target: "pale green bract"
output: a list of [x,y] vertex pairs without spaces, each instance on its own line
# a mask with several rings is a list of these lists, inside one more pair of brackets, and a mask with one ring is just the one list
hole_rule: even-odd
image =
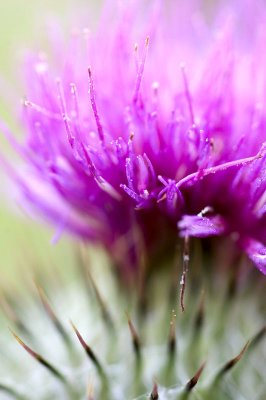
[[[41,274],[35,280],[34,290],[30,291],[30,298],[21,299],[10,295],[2,297],[2,307],[8,317],[12,332],[23,347],[28,346],[28,352],[35,351],[35,355],[27,354],[6,331],[1,334],[6,339],[1,349],[0,388],[0,399],[41,400],[126,400],[142,400],[146,399],[175,400],[195,399],[202,400],[263,400],[265,392],[264,371],[265,359],[265,306],[263,302],[263,287],[256,273],[243,277],[240,285],[235,277],[220,273],[219,280],[214,268],[202,274],[194,260],[190,269],[184,300],[185,312],[180,311],[178,272],[171,277],[162,271],[145,286],[145,296],[140,295],[138,288],[123,291],[108,268],[88,267],[87,256],[82,255],[73,269],[71,283],[62,277],[58,269],[53,270],[53,279]],[[35,282],[42,282],[42,288]]]

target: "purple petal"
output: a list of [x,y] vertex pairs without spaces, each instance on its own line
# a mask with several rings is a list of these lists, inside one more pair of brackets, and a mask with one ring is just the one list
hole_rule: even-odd
[[266,246],[265,246],[261,243],[257,241],[251,239],[247,241],[246,241],[243,247],[251,260],[252,260],[255,265],[259,270],[261,272],[265,275],[266,275]]
[[184,237],[187,236],[200,237],[202,238],[210,236],[218,236],[223,234],[226,230],[226,226],[223,220],[220,216],[206,217],[201,216],[197,215],[184,215],[181,220],[178,224],[178,227],[180,231],[180,235]]

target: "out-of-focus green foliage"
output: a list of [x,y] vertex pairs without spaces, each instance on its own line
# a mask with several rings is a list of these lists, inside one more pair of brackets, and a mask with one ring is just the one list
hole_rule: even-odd
[[38,268],[45,268],[49,265],[54,264],[62,265],[62,269],[68,269],[69,264],[72,262],[73,244],[65,238],[55,245],[51,245],[52,231],[39,223],[34,221],[28,217],[15,213],[3,204],[1,204],[0,211],[0,261],[1,287],[7,287],[11,283],[16,286],[20,286],[24,279],[32,277]]
[[17,0],[12,0],[8,1],[2,1],[0,7],[0,23],[1,29],[0,52],[0,62],[1,72],[10,70],[11,62],[11,58],[13,57],[13,53],[17,48],[21,43],[21,45],[36,36],[36,32],[33,36],[33,28],[35,29],[42,24],[39,23],[39,18],[43,10],[47,9],[47,11],[57,10],[61,9],[64,2],[59,0],[55,2],[48,0],[44,1],[38,0],[29,0],[25,1]]

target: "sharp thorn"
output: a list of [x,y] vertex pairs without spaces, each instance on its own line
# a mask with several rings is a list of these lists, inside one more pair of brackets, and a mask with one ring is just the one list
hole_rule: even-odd
[[102,311],[103,320],[107,325],[109,330],[110,328],[113,332],[114,330],[115,325],[107,306],[104,300],[103,299],[101,294],[96,284],[88,267],[87,266],[88,260],[85,253],[85,251],[81,246],[79,253],[79,257],[82,264],[85,270],[86,275],[88,278],[95,295],[96,298],[100,307],[101,313]]
[[38,293],[43,306],[46,313],[61,336],[67,345],[71,344],[70,338],[59,319],[58,318],[49,302],[49,301],[43,289],[36,283],[35,282]]
[[206,363],[205,361],[200,367],[195,374],[189,381],[186,385],[186,391],[189,392],[195,387],[198,382],[203,371],[205,367]]
[[172,318],[170,322],[170,326],[168,340],[168,352],[171,357],[175,352],[176,348],[176,315],[174,310],[172,310]]
[[6,393],[11,396],[16,400],[26,400],[23,396],[19,394],[16,390],[11,387],[8,386],[8,385],[1,383],[0,384],[0,392],[2,392]]
[[154,383],[151,395],[150,396],[150,400],[158,400],[159,398],[158,386],[156,382],[154,382]]
[[98,359],[94,353],[91,348],[85,341],[80,333],[71,320],[70,323],[79,341],[86,353],[97,369],[98,371],[101,375],[103,374],[103,370],[101,365]]
[[23,342],[23,340],[10,329],[10,330],[12,334],[16,340],[26,351],[29,354],[38,362],[42,365],[58,379],[63,383],[67,383],[66,379],[60,371],[39,354],[33,350],[27,345]]
[[140,357],[141,353],[141,343],[137,332],[133,324],[131,319],[127,313],[127,316],[128,324],[131,335],[133,346],[135,353],[138,359]]
[[0,297],[0,305],[7,318],[15,325],[18,330],[28,337],[31,338],[32,335],[26,326],[19,318],[17,314],[8,300],[5,296],[6,295],[4,295]]
[[205,311],[205,294],[203,290],[201,293],[201,294],[198,308],[196,314],[194,322],[194,328],[195,332],[199,332],[202,328],[204,323]]
[[94,395],[94,387],[92,382],[91,380],[88,384],[87,389],[87,395],[86,400],[95,400]]
[[237,356],[228,361],[222,368],[218,374],[218,377],[223,375],[233,368],[240,360],[244,354],[248,347],[249,343],[249,341],[248,341]]
[[266,325],[260,329],[250,341],[249,346],[249,350],[251,350],[258,345],[261,340],[263,339],[266,334]]

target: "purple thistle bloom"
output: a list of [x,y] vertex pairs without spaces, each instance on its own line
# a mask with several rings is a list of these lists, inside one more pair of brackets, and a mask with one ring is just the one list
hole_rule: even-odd
[[234,2],[235,10],[222,8],[211,23],[206,22],[198,0],[185,5],[173,2],[167,7],[160,2],[144,12],[145,22],[141,21],[141,1],[122,11],[119,17],[113,19],[112,5],[106,7],[96,33],[74,34],[62,62],[62,49],[58,46],[54,60],[54,69],[43,55],[30,55],[26,64],[27,98],[24,102],[23,120],[27,135],[24,144],[18,144],[4,127],[6,134],[25,161],[24,173],[11,172],[21,187],[24,198],[57,227],[58,233],[68,231],[84,240],[99,242],[106,247],[116,262],[127,271],[133,271],[143,249],[152,260],[161,254],[173,254],[179,236],[207,237],[212,236],[230,236],[262,272],[266,274],[266,148],[265,77],[266,59],[264,55],[265,39],[265,7],[256,1],[256,10],[252,1]]

